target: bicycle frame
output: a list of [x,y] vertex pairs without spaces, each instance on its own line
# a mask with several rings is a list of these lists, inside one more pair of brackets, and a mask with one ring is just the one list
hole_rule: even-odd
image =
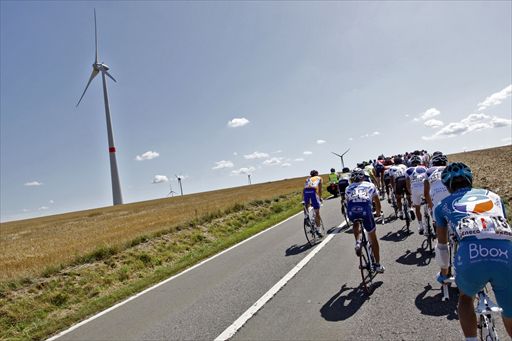
[[481,340],[490,341],[498,341],[499,339],[496,331],[495,324],[494,315],[502,313],[502,309],[494,303],[486,293],[487,290],[484,286],[484,289],[480,290],[477,295],[478,302],[475,311],[478,317],[478,324],[477,326],[480,331],[480,336]]

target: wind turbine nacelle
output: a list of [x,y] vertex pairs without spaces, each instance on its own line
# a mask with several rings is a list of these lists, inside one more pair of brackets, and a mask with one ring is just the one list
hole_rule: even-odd
[[98,64],[93,64],[93,68],[97,69],[98,70],[102,70],[106,71],[110,69],[108,66],[108,65],[101,63],[96,63]]

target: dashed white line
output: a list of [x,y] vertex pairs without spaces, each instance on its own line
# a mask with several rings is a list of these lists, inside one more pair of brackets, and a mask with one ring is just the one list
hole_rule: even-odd
[[141,292],[136,294],[121,302],[89,318],[74,325],[68,329],[63,331],[58,334],[53,336],[45,341],[53,341],[67,334],[83,325],[88,323],[129,302],[162,285],[167,283],[184,274],[206,263],[239,246],[264,233],[269,231],[303,213],[301,210],[300,212],[248,238],[213,256],[204,260],[197,264],[147,289]]
[[[321,243],[304,258],[291,270],[269,290],[248,309],[216,338],[215,341],[221,341],[228,340],[258,311],[282,288],[327,244],[334,236],[334,234],[329,234]],[[339,228],[347,224],[344,222],[337,227]]]

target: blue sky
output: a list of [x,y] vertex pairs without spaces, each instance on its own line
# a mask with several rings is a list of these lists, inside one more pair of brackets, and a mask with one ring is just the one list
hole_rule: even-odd
[[250,172],[254,183],[306,175],[313,168],[325,172],[341,163],[331,153],[351,149],[344,160],[350,167],[362,159],[421,148],[451,152],[511,144],[512,14],[511,2],[269,2],[41,2],[1,1],[0,40],[0,139],[1,221],[6,221],[111,205],[112,201],[106,127],[100,76],[93,81],[79,107],[75,107],[91,72],[94,59],[93,7],[97,10],[100,61],[109,65],[117,83],[109,82],[108,87],[122,191],[125,203],[165,197],[171,188],[180,191],[174,175],[182,175],[185,194],[248,184],[246,172]]

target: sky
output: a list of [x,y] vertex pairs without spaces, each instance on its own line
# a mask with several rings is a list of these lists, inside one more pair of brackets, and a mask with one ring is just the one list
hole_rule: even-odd
[[117,83],[107,80],[119,174],[125,203],[166,197],[171,189],[180,192],[175,176],[180,174],[185,194],[246,185],[250,173],[253,184],[307,175],[312,168],[328,174],[330,167],[340,168],[340,160],[330,152],[341,153],[350,148],[343,161],[351,168],[360,160],[420,149],[449,153],[511,144],[512,131],[512,3],[508,1],[313,2],[303,1],[185,2],[1,1],[0,8],[0,221],[8,221],[113,205],[101,76],[93,80],[79,107],[75,107],[91,74],[94,57],[94,7],[97,12],[99,61],[106,63]]

